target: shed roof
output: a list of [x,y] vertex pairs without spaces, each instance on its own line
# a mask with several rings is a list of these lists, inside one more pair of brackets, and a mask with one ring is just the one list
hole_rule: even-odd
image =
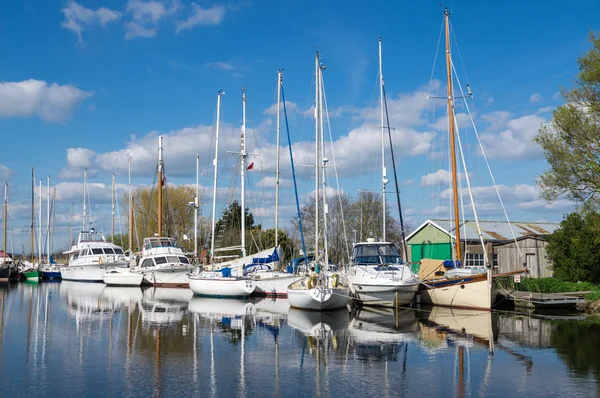
[[[560,225],[559,223],[543,222],[512,222],[509,224],[506,220],[502,221],[487,221],[481,220],[479,221],[484,241],[504,241],[527,236],[544,236],[553,233]],[[407,236],[407,241],[419,231],[428,225],[430,225],[453,237],[455,229],[453,220],[435,219],[429,219]],[[479,240],[476,222],[473,220],[466,220],[460,223],[461,240]],[[514,233],[511,230],[511,225]]]

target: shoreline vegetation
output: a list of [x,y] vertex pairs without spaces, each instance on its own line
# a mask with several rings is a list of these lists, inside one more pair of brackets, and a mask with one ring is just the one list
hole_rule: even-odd
[[534,292],[539,293],[572,293],[585,298],[585,302],[578,305],[577,309],[582,312],[589,314],[600,314],[600,285],[588,282],[565,282],[553,277],[549,278],[522,278],[520,283],[515,283],[513,277],[502,277],[494,281],[499,286],[509,290]]

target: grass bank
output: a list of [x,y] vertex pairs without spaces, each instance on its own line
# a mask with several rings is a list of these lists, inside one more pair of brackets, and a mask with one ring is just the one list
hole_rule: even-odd
[[580,309],[589,313],[600,313],[600,285],[587,282],[566,282],[553,278],[521,278],[521,283],[514,283],[514,277],[507,277],[495,278],[494,283],[496,287],[501,287],[508,290],[524,291],[544,293],[563,293],[576,292],[591,291],[591,293],[585,295],[586,302],[582,305]]

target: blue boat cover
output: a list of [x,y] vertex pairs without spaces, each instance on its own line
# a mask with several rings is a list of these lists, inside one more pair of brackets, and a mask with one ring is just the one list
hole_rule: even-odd
[[445,260],[443,263],[443,265],[446,269],[461,268],[461,262],[459,261],[449,260]]

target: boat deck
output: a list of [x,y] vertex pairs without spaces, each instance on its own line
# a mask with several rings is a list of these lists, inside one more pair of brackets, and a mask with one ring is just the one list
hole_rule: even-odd
[[499,291],[498,293],[506,299],[514,302],[515,306],[531,308],[566,308],[573,307],[584,301],[584,298],[576,295],[571,295],[563,293],[544,293],[520,291]]

